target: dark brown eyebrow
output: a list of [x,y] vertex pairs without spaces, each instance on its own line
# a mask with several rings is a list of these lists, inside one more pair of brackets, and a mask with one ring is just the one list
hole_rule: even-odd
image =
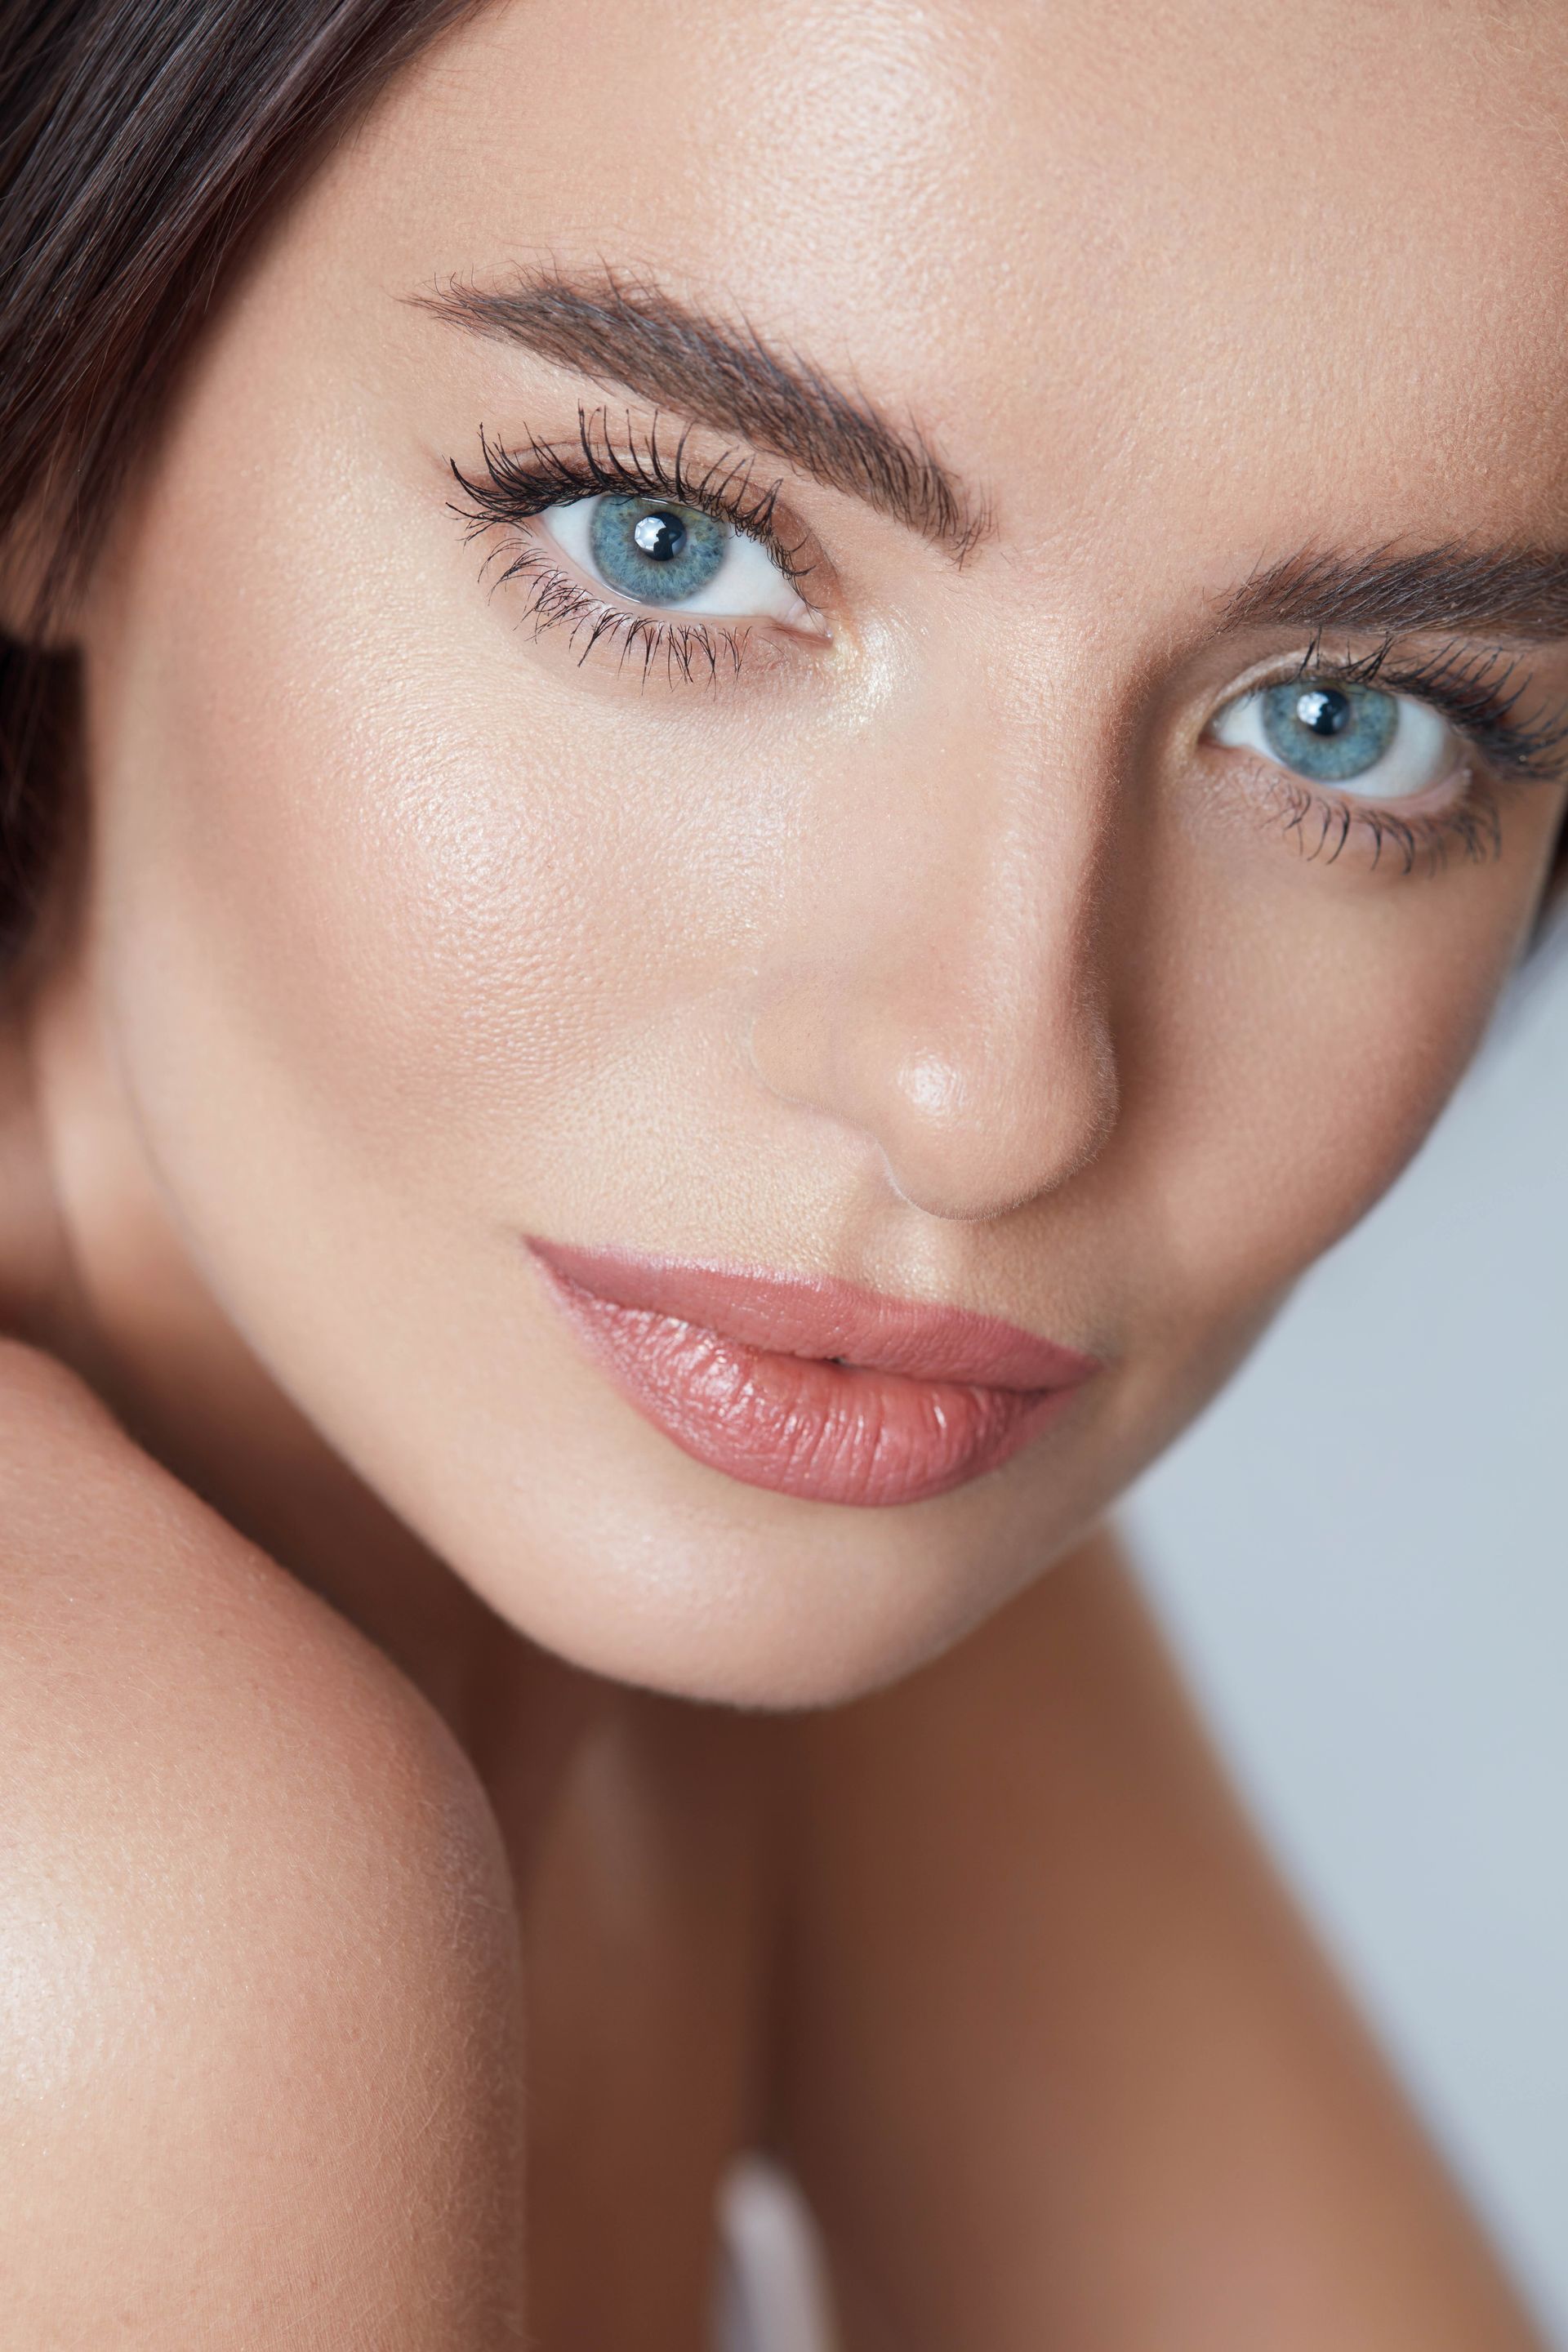
[[458,281],[414,299],[460,328],[510,341],[584,374],[603,388],[623,391],[712,429],[737,433],[823,483],[865,501],[963,560],[987,529],[987,520],[912,425],[899,428],[858,393],[844,388],[800,355],[777,349],[747,321],[731,324],[681,303],[652,282],[605,272],[581,283],[551,270],[521,277],[506,287],[489,290]]
[[1303,551],[1254,575],[1226,602],[1225,619],[1232,625],[1268,624],[1398,634],[1449,633],[1526,643],[1548,643],[1568,637],[1568,551],[1531,546],[1489,547],[1454,541],[1404,553],[1382,550],[1346,554]]

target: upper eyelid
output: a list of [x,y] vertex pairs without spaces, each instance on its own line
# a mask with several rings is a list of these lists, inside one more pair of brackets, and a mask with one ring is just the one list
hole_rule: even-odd
[[692,466],[688,454],[695,428],[684,427],[670,444],[661,446],[657,413],[640,442],[628,413],[622,446],[611,438],[606,406],[592,412],[579,408],[577,434],[568,441],[543,441],[531,432],[521,453],[479,427],[482,480],[474,481],[450,458],[448,469],[465,493],[481,510],[481,521],[521,521],[534,519],[552,504],[611,490],[656,491],[713,514],[765,546],[800,593],[803,581],[821,567],[820,551],[804,526],[795,536],[780,528],[784,509],[783,478],[773,479],[753,494],[750,488],[759,452],[731,448]]
[[[479,425],[482,466],[469,472],[448,456],[446,467],[465,499],[447,502],[471,542],[497,528],[534,523],[554,505],[583,502],[607,490],[679,492],[738,526],[760,517],[771,527],[780,503],[774,484],[748,503],[744,490],[755,455],[727,452],[694,470],[687,470],[685,436],[668,456],[660,452],[656,468],[637,447],[595,446],[586,412],[580,410],[578,436],[552,444],[530,432],[521,455]],[[621,646],[621,661],[645,687],[660,667],[672,685],[678,673],[691,683],[718,681],[741,668],[743,650],[753,634],[752,617],[643,607],[603,582],[589,585],[571,551],[529,531],[521,546],[493,545],[481,571],[504,559],[492,590],[521,575],[531,583],[527,606],[537,635],[564,625],[580,663],[602,643]],[[820,611],[800,584],[807,568],[799,563],[800,542],[783,543],[753,528],[750,535],[765,546],[808,611]]]
[[1520,779],[1559,782],[1568,773],[1568,700],[1532,718],[1516,715],[1536,688],[1536,671],[1521,651],[1451,640],[1430,655],[1391,634],[1368,654],[1336,656],[1324,652],[1321,632],[1299,655],[1284,656],[1226,691],[1215,710],[1272,684],[1311,676],[1334,684],[1363,684],[1426,702],[1439,711],[1478,754]]

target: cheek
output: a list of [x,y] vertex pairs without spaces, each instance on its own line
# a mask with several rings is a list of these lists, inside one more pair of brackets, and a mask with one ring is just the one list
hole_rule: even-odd
[[1527,932],[1544,851],[1544,828],[1517,827],[1498,863],[1382,885],[1299,866],[1281,846],[1283,872],[1269,875],[1266,843],[1256,856],[1249,891],[1237,882],[1202,908],[1190,897],[1186,919],[1139,975],[1147,1014],[1143,1067],[1133,1074],[1121,1164],[1144,1167],[1142,1188],[1153,1219],[1165,1346],[1178,1349],[1253,1320],[1377,1201],[1418,1149],[1470,1059]]
[[101,706],[114,719],[93,747],[115,999],[150,1056],[199,1075],[200,1118],[218,1100],[243,1124],[259,1097],[331,1135],[345,1159],[421,1187],[483,1186],[609,1114],[627,1057],[658,1063],[660,1038],[721,983],[760,882],[744,775],[729,772],[721,790],[687,748],[696,729],[647,719],[559,682],[504,620],[487,620],[476,557],[437,534],[389,525],[374,564],[346,564],[330,517],[248,517],[270,565],[241,582],[168,559],[169,549],[227,543],[230,519],[180,512],[177,503],[142,540],[150,552],[126,604],[137,617],[100,667]]

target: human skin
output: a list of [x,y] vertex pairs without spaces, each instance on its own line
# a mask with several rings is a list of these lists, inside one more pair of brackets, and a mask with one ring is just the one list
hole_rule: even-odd
[[[1549,10],[1312,5],[1282,42],[1270,9],[876,5],[767,12],[736,0],[589,8],[538,0],[488,10],[402,79],[273,227],[214,317],[63,633],[84,655],[88,824],[11,1036],[9,1321],[82,1372],[158,1459],[380,1647],[459,1736],[526,1888],[575,1710],[626,1685],[669,1751],[721,1737],[813,1829],[799,1949],[875,1950],[882,1906],[982,1921],[1038,1840],[955,1832],[912,1895],[888,1895],[894,1836],[855,1838],[828,1790],[878,1790],[933,1690],[988,1755],[971,1658],[1027,1714],[981,1625],[996,1612],[1048,1654],[1049,1570],[1232,1369],[1298,1275],[1385,1190],[1441,1108],[1536,918],[1563,805],[1559,781],[1473,778],[1468,845],[1447,777],[1423,800],[1413,870],[1342,794],[1303,815],[1279,766],[1212,733],[1242,688],[1290,675],[1319,625],[1241,612],[1247,585],[1295,561],[1562,544],[1565,404],[1564,76]],[[575,1341],[523,1246],[524,1234],[851,1282],[1003,1317],[1102,1360],[1069,1411],[998,1470],[916,1505],[844,1508],[727,1478],[652,1429]],[[623,450],[685,431],[697,467],[750,463],[802,557],[813,625],[745,624],[739,668],[689,677],[536,625],[503,561],[545,526],[473,535],[455,510],[489,442],[571,445],[584,410]],[[1221,1822],[1210,2012],[1173,2009],[1168,2047],[1218,2049],[1249,1985],[1273,2041],[1327,2053],[1291,2261],[1331,2296],[1314,2340],[1516,2345],[1527,2339],[1207,1784],[1189,1815]],[[797,355],[930,445],[977,521],[958,552],[765,446],[452,317],[451,290],[568,281],[604,299],[607,271]],[[1111,2281],[1118,2211],[1157,2243],[1174,2192],[1159,2165],[1075,2231],[1059,2309],[1022,2252],[958,2237],[944,2281],[985,2272],[986,2342],[1133,2343],[1148,2320]],[[1015,2032],[973,2043],[912,2001],[855,2032],[871,2074],[945,2033],[973,2086],[972,2176],[1013,2149],[991,2210],[1052,2169],[1006,2104],[1016,2052],[1049,2032],[1008,1995]],[[1568,698],[1564,625],[1463,627],[1436,597],[1397,657],[1519,656],[1524,717]],[[1189,1752],[1101,1559],[1102,1604],[1128,1664],[1099,1717],[1150,1759]],[[1015,1919],[1022,1975],[1095,2017],[1128,1917],[1085,1897],[1100,1958],[1053,1969]],[[791,1731],[683,1717],[663,1700],[839,1708],[925,1667],[910,1689]],[[836,2194],[893,2274],[900,2162]],[[1160,2270],[1161,2341],[1225,2343],[1215,2302]],[[810,2160],[836,2096],[808,2047],[779,2106]],[[1084,1805],[1131,1873],[1163,1833],[1111,1794]],[[1321,637],[1336,659],[1375,655],[1386,629],[1331,617]],[[1337,2219],[1326,2184],[1352,2145],[1379,2153]],[[962,2321],[902,2315],[899,2344],[957,2345]],[[1101,1851],[1064,1832],[1062,1865],[1097,1885]]]

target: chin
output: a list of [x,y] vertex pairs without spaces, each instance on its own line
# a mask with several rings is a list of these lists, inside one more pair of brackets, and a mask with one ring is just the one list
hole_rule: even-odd
[[[758,1709],[793,1710],[841,1705],[900,1679],[942,1654],[1089,1531],[1093,1511],[1040,1507],[1039,1481],[1014,1465],[932,1499],[872,1510],[807,1501],[745,1484],[685,1456],[653,1431],[631,1426],[575,1476],[557,1454],[549,1477],[531,1476],[526,1507],[504,1525],[465,1510],[463,1525],[420,1529],[497,1612],[525,1638],[592,1674],[681,1698]],[[489,1489],[495,1496],[518,1489],[503,1474]]]

